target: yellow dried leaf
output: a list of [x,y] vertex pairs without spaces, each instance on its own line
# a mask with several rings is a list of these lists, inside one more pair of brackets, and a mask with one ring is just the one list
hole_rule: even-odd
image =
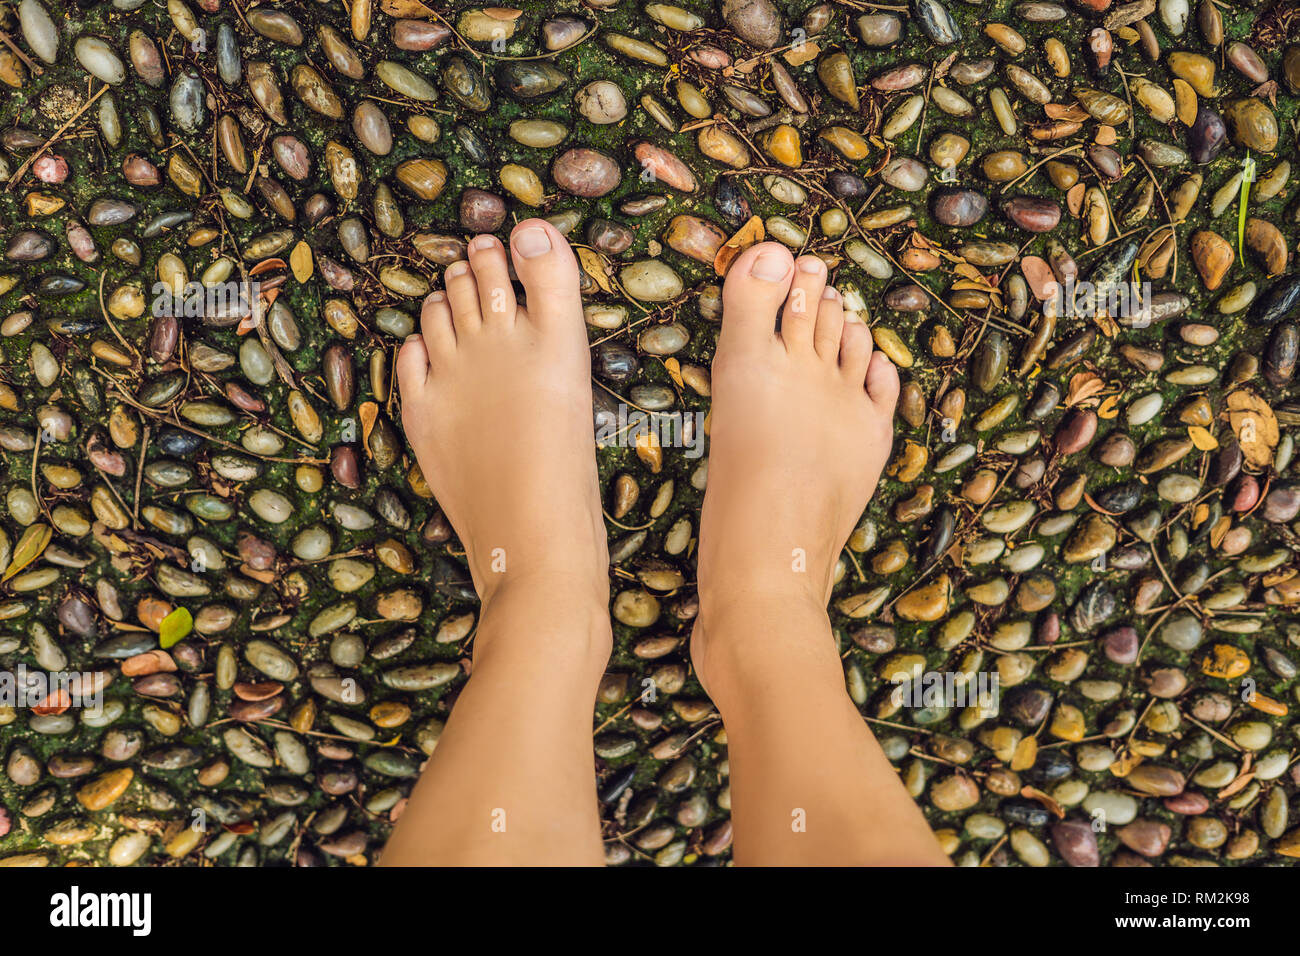
[[1225,538],[1227,533],[1231,529],[1232,523],[1231,518],[1223,515],[1215,524],[1210,533],[1209,539],[1212,548],[1217,549]]
[[676,385],[680,388],[684,387],[684,383],[681,374],[679,361],[675,358],[669,357],[663,363],[666,370]]
[[381,0],[380,6],[384,13],[397,19],[429,19],[435,16],[434,11],[419,0]]
[[379,410],[378,404],[372,401],[366,401],[360,406],[359,415],[362,425],[362,443],[368,458],[370,455],[368,440],[377,419]]
[[304,241],[300,240],[295,246],[291,253],[289,263],[295,280],[300,283],[305,283],[312,277],[314,270],[314,263],[311,247]]
[[820,46],[815,42],[804,42],[801,46],[797,46],[785,52],[782,57],[792,66],[797,67],[816,59],[820,54]]
[[578,247],[576,251],[582,268],[605,293],[613,292],[613,288],[610,282],[604,257],[590,248]]
[[36,523],[27,528],[13,549],[11,561],[1,580],[6,581],[24,569],[39,557],[52,539],[52,528],[42,523]]
[[1212,451],[1218,448],[1219,444],[1212,434],[1205,428],[1201,426],[1188,426],[1188,433],[1189,437],[1196,449],[1203,451]]
[[718,251],[713,264],[717,276],[725,276],[732,262],[749,247],[765,239],[765,230],[761,216],[752,216],[740,229],[736,231]]
[[1112,395],[1102,401],[1097,410],[1097,414],[1100,419],[1108,420],[1116,417],[1118,413],[1118,395]]
[[1113,338],[1119,333],[1119,326],[1110,316],[1104,313],[1097,313],[1094,317],[1094,322],[1107,338]]
[[994,294],[993,287],[986,281],[982,281],[982,276],[980,280],[965,278],[959,279],[954,282],[951,287],[953,291],[975,291],[991,295]]

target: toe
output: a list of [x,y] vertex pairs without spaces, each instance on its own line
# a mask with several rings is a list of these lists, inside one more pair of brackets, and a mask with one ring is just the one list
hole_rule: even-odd
[[873,349],[873,343],[869,328],[862,322],[848,322],[844,325],[840,345],[839,362],[847,380],[863,384]]
[[838,358],[844,322],[844,314],[842,298],[833,287],[827,286],[823,292],[818,309],[814,337],[814,349],[821,358],[832,361]]
[[770,342],[774,338],[777,313],[790,288],[793,265],[792,256],[785,247],[773,242],[764,242],[747,249],[731,266],[727,273],[723,290],[723,325],[721,336],[724,343],[728,341],[743,345],[752,345]]
[[421,314],[421,328],[430,364],[440,355],[451,351],[455,348],[456,340],[451,311],[445,295],[437,290],[429,294],[424,301]]
[[478,289],[480,309],[485,324],[512,325],[516,312],[516,302],[509,275],[509,268],[504,248],[498,239],[491,235],[478,235],[469,244],[469,257]]
[[423,336],[413,334],[408,336],[397,355],[396,368],[399,390],[403,400],[403,413],[407,414],[409,408],[413,408],[423,391],[429,372],[429,357]]
[[826,280],[826,265],[817,255],[805,255],[795,260],[795,272],[790,291],[782,311],[780,330],[782,339],[789,351],[810,351],[813,347],[817,315]]
[[579,267],[569,243],[553,225],[541,219],[529,219],[517,225],[510,236],[511,258],[517,275],[524,289],[528,317],[533,321],[543,325],[572,320],[582,309],[579,287]]
[[475,276],[469,261],[459,260],[447,266],[444,275],[444,284],[453,324],[458,339],[481,328],[482,320],[479,296]]
[[871,357],[866,376],[866,386],[868,394],[878,408],[892,414],[899,395],[900,385],[897,368],[891,360],[880,351],[875,351]]

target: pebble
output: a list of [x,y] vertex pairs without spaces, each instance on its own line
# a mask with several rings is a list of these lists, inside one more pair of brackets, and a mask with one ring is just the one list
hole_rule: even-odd
[[[42,0],[20,0],[13,35],[43,69],[39,88],[22,60],[0,57],[0,82],[40,97],[0,127],[0,177],[9,181],[0,326],[8,350],[0,444],[12,466],[0,528],[0,565],[9,565],[0,652],[115,676],[138,712],[112,696],[101,716],[0,714],[6,783],[29,789],[0,825],[29,831],[42,861],[66,864],[92,839],[114,864],[208,861],[373,863],[464,682],[478,608],[459,542],[404,438],[392,347],[418,327],[419,303],[477,231],[499,235],[527,216],[546,215],[580,252],[593,366],[593,423],[617,418],[619,402],[655,413],[708,412],[725,268],[736,250],[762,237],[822,258],[848,310],[902,373],[894,459],[835,571],[830,619],[846,640],[845,687],[864,715],[935,731],[923,746],[955,767],[909,758],[911,734],[890,730],[881,742],[956,861],[1015,863],[1038,866],[1225,860],[1265,866],[1300,855],[1289,808],[1297,778],[1287,763],[1294,657],[1291,525],[1300,517],[1291,390],[1300,354],[1288,97],[1300,91],[1300,44],[1248,45],[1258,10],[1221,15],[1211,4],[1026,0],[981,21],[943,0],[910,0],[907,10],[790,10],[766,0],[726,0],[689,9],[655,2],[597,30],[593,14],[467,8],[446,24],[400,4],[372,23],[369,4],[307,10],[262,4],[228,19],[210,1],[164,8],[118,0],[129,22],[74,29]],[[602,683],[598,766],[603,820],[661,866],[730,858],[725,736],[688,678],[686,635],[699,609],[694,564],[713,419],[704,418],[701,461],[676,446],[601,449],[610,494],[613,619],[637,635]],[[964,707],[892,708],[875,683],[910,661],[940,667],[929,649],[952,655],[952,669],[1001,679],[1002,712],[975,725]],[[153,283],[214,291],[252,271],[268,301],[264,334],[251,334],[234,306],[157,316]],[[171,828],[195,800],[225,826],[210,838],[154,839],[125,822],[142,805]],[[1135,275],[1154,290],[1150,313],[1131,314],[1108,301]],[[171,54],[203,29],[214,73],[202,77]],[[48,137],[104,83],[110,87],[82,117],[97,136]],[[163,649],[157,631],[183,607],[192,630]],[[1258,166],[1236,238],[1247,150]],[[1239,703],[1243,679],[1284,684]],[[1218,799],[1244,764],[1255,774],[1238,794]],[[166,794],[150,780],[194,767]],[[1169,608],[1174,585],[1201,609]],[[658,699],[632,699],[652,674]]]

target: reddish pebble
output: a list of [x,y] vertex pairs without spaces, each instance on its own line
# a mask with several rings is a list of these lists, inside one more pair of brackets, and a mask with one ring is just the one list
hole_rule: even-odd
[[1058,427],[1055,436],[1055,445],[1059,454],[1068,455],[1082,450],[1088,446],[1096,435],[1098,424],[1097,416],[1092,410],[1077,408],[1069,412]]
[[1258,481],[1253,476],[1245,475],[1240,478],[1234,495],[1232,499],[1232,510],[1238,513],[1248,512],[1257,505],[1260,495],[1260,487]]
[[1163,802],[1166,809],[1174,813],[1182,815],[1198,815],[1207,811],[1210,804],[1209,799],[1202,794],[1188,791],[1171,797],[1166,798]]
[[36,178],[45,183],[54,184],[62,183],[68,176],[69,170],[67,162],[60,156],[53,154],[45,154],[35,161],[32,166],[32,171]]
[[1053,825],[1050,832],[1054,846],[1068,865],[1072,867],[1091,868],[1100,866],[1100,856],[1095,833],[1090,822],[1078,820],[1062,820]]

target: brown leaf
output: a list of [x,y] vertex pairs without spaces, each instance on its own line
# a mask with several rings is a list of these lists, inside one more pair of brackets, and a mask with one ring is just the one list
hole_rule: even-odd
[[432,19],[435,15],[435,11],[418,0],[381,0],[380,7],[383,12],[397,19]]
[[368,440],[378,417],[379,408],[378,404],[372,401],[368,401],[361,404],[359,411],[359,415],[362,425],[362,445],[367,457],[371,457]]
[[606,261],[602,255],[587,247],[577,247],[576,250],[579,261],[583,269],[604,292],[609,293],[613,291],[606,266]]
[[1091,371],[1082,371],[1071,377],[1069,389],[1063,403],[1068,407],[1093,407],[1098,403],[1096,398],[1105,388],[1105,382],[1101,377]]
[[1077,103],[1066,104],[1046,103],[1043,108],[1046,115],[1052,120],[1066,120],[1074,122],[1085,122],[1090,118],[1088,113]]
[[1228,418],[1245,458],[1252,466],[1260,468],[1268,467],[1272,463],[1274,450],[1278,443],[1280,435],[1276,417],[1270,406],[1261,398],[1248,388],[1240,388],[1227,395]]
[[1220,800],[1226,799],[1243,790],[1255,777],[1255,773],[1251,768],[1253,761],[1253,755],[1247,751],[1241,770],[1235,779],[1217,793],[1216,798]]
[[725,275],[731,264],[744,250],[764,239],[765,230],[762,218],[758,216],[752,216],[718,251],[713,264],[716,274],[721,277]]
[[1041,804],[1050,812],[1059,819],[1064,819],[1065,811],[1055,799],[1034,787],[1026,785],[1021,789],[1021,796],[1037,801]]

